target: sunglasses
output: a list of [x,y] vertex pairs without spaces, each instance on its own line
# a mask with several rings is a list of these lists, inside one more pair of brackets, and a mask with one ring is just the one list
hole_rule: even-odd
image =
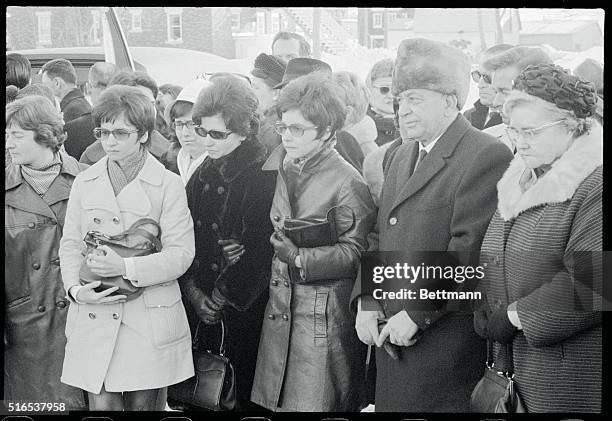
[[223,131],[213,130],[207,130],[199,125],[195,125],[195,131],[199,136],[204,137],[211,136],[209,137],[215,140],[223,140],[227,139],[230,134],[234,132],[230,131],[224,132]]
[[390,87],[388,86],[379,86],[381,87],[376,87],[374,88],[378,89],[381,95],[387,95],[390,91]]
[[136,133],[139,131],[137,130],[117,129],[113,130],[109,130],[98,127],[93,129],[93,134],[96,139],[107,140],[112,133],[114,138],[118,141],[126,141],[132,133]]
[[487,84],[491,84],[491,77],[489,74],[483,73],[477,70],[475,70],[471,72],[471,75],[472,79],[475,83],[479,83],[481,79],[482,78]]
[[283,122],[277,121],[274,126],[276,133],[282,136],[289,130],[289,131],[293,137],[299,137],[303,136],[306,130],[318,129],[318,126],[305,127],[293,124],[289,125],[284,124]]

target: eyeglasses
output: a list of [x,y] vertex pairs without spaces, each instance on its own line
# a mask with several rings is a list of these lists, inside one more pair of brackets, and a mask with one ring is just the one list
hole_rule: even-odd
[[516,144],[520,136],[524,141],[529,142],[541,131],[559,124],[565,122],[566,118],[552,122],[548,123],[536,128],[530,129],[519,129],[509,126],[505,129],[509,139]]
[[390,91],[390,87],[388,86],[379,86],[374,88],[378,89],[381,95],[387,95]]
[[275,132],[282,136],[289,130],[289,131],[293,137],[299,137],[303,136],[305,131],[308,130],[318,129],[318,126],[303,127],[303,126],[291,124],[292,125],[287,125],[281,121],[277,121],[274,126]]
[[180,131],[184,128],[188,129],[189,130],[193,130],[196,126],[195,122],[189,121],[184,122],[182,121],[174,121],[173,125],[173,129],[176,131]]
[[112,134],[114,138],[118,141],[126,141],[132,133],[136,133],[139,131],[137,130],[117,129],[113,130],[109,130],[98,127],[93,129],[93,134],[96,139],[103,139],[105,140],[109,138],[110,134]]
[[195,125],[195,131],[199,136],[204,137],[210,136],[212,139],[217,140],[225,140],[233,132],[229,131],[225,132],[216,130],[208,130],[198,125]]
[[485,83],[490,84],[491,84],[492,80],[491,79],[491,75],[490,75],[486,73],[482,73],[477,70],[475,70],[471,72],[471,74],[472,80],[476,83],[480,83],[481,78],[483,79]]

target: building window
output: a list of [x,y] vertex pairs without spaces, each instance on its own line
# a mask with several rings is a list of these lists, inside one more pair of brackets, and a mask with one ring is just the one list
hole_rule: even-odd
[[266,28],[265,13],[263,12],[257,12],[256,15],[256,32],[259,34],[265,34],[266,32]]
[[238,11],[232,11],[231,14],[231,27],[232,31],[238,31],[241,29],[240,12]]
[[38,39],[38,43],[41,45],[51,45],[51,11],[47,12],[36,12],[37,19]]
[[167,25],[168,43],[178,43],[182,42],[182,16],[180,12],[176,12],[172,11],[167,13]]
[[272,25],[272,33],[276,34],[280,31],[282,26],[281,21],[282,18],[280,13],[274,11],[271,13]]
[[388,15],[388,22],[390,23],[395,21],[397,17],[397,16],[396,12],[388,12],[387,17]]
[[385,48],[385,43],[384,36],[378,35],[371,35],[370,38],[370,48]]
[[142,10],[138,9],[139,10],[132,10],[130,11],[131,15],[131,32],[142,32]]
[[375,29],[378,29],[383,27],[383,18],[382,13],[373,13],[372,15],[373,19],[373,23],[372,27]]

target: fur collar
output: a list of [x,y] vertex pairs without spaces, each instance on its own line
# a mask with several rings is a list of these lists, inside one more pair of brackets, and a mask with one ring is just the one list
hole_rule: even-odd
[[571,199],[578,187],[587,176],[603,163],[603,130],[601,126],[594,122],[590,132],[576,139],[570,148],[558,159],[553,163],[551,169],[542,176],[536,183],[523,193],[518,182],[526,167],[520,156],[516,155],[497,185],[498,193],[498,207],[500,214],[505,221],[509,221],[530,208],[550,203],[560,203]]
[[359,144],[370,141],[376,141],[378,136],[378,132],[374,120],[370,116],[366,114],[364,118],[350,127],[345,130],[357,139]]
[[[265,159],[265,151],[263,147],[255,137],[250,137],[244,141],[233,151],[227,155],[217,160],[208,160],[208,165],[217,169],[226,183],[231,183],[237,179],[240,175],[248,169],[256,165],[261,166]],[[200,180],[204,180],[206,176],[204,172],[200,172]]]

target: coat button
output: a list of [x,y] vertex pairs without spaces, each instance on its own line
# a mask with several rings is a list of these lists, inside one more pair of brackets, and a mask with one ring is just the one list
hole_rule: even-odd
[[39,270],[40,268],[40,264],[38,263],[34,263],[33,262],[32,267],[35,270]]
[[204,188],[203,188],[205,192],[208,192],[210,190],[210,186],[209,184],[205,184]]
[[101,222],[100,218],[96,218],[98,217],[94,218],[93,219],[94,223],[98,224],[102,223]]
[[56,307],[61,309],[66,307],[66,302],[64,301],[59,301],[56,303]]
[[273,314],[269,314],[268,317],[268,319],[273,320],[275,319],[275,315]]
[[94,319],[96,318],[96,314],[92,312],[91,311],[88,315],[89,318],[93,320]]
[[223,186],[219,186],[221,187],[218,187],[217,191],[219,195],[222,195],[225,191],[224,187]]
[[42,313],[43,312],[47,309],[46,308],[45,306],[38,306],[37,310]]
[[277,286],[278,285],[278,281],[276,280],[272,280],[272,282],[271,282],[273,286]]
[[211,266],[211,270],[214,270],[212,271],[217,272],[219,270],[219,266],[217,264],[213,263]]
[[112,317],[113,317],[114,320],[118,320],[120,316],[118,313],[113,313]]
[[113,217],[112,219],[113,223],[118,224],[119,224],[120,221],[118,217]]
[[202,225],[202,224],[201,220],[197,220],[196,223],[196,225],[199,229]]
[[393,226],[397,224],[397,218],[395,217],[393,217],[389,219],[389,224]]
[[284,285],[285,287],[289,287],[290,285],[289,281],[284,281]]
[[275,222],[279,222],[280,221],[280,217],[277,215],[276,214],[273,218],[273,219]]
[[216,223],[212,223],[211,226],[212,230],[217,231],[219,228],[218,224]]
[[35,228],[35,223],[31,222],[27,224],[28,228],[33,229]]
[[288,321],[289,320],[289,316],[287,314],[283,314],[282,317],[284,321]]
[[431,323],[431,319],[427,318],[425,320],[425,324],[428,325],[432,324]]

